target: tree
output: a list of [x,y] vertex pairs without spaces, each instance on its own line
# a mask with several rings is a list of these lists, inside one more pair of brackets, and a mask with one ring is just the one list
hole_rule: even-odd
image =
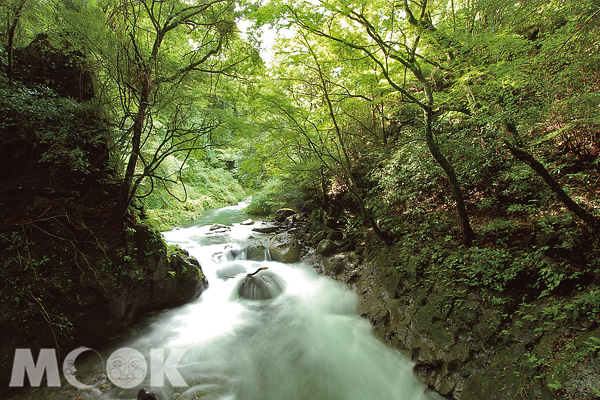
[[239,37],[235,21],[243,11],[236,0],[195,0],[191,1],[169,0],[103,0],[96,2],[81,1],[41,3],[34,9],[28,0],[12,0],[0,7],[6,18],[8,64],[6,70],[7,76],[12,80],[12,55],[18,25],[24,34],[19,36],[21,43],[43,32],[52,44],[68,52],[81,52],[88,56],[90,70],[96,74],[95,86],[96,96],[106,107],[108,119],[113,127],[114,141],[112,152],[121,160],[117,170],[122,173],[122,191],[119,201],[119,214],[124,215],[145,180],[150,180],[150,188],[158,180],[172,180],[175,178],[160,175],[158,166],[170,155],[181,152],[183,161],[213,144],[215,133],[231,122],[230,110],[222,107],[220,88],[235,81],[246,82],[248,77],[237,72],[250,73],[260,61],[256,48]]
[[[118,107],[112,112],[117,118],[122,134],[118,142],[128,147],[120,204],[121,214],[126,212],[144,179],[166,179],[156,175],[157,167],[168,156],[176,152],[191,152],[207,146],[210,133],[223,123],[214,113],[209,113],[203,117],[198,114],[201,104],[207,104],[219,80],[217,76],[236,76],[235,68],[256,59],[256,51],[247,47],[245,52],[227,52],[236,36],[235,13],[235,2],[231,0],[216,0],[188,2],[175,0],[166,1],[140,0],[136,1],[108,1],[103,6],[107,24],[112,30],[113,42],[118,46],[116,52],[105,48],[100,57],[111,57],[106,75],[118,89]],[[151,149],[148,154],[144,154],[144,148]]]
[[496,125],[497,135],[516,159],[526,164],[538,174],[568,209],[593,228],[598,228],[598,218],[577,204],[539,158],[544,156],[556,159],[556,149],[564,153],[561,159],[577,158],[578,170],[593,169],[594,133],[599,125],[595,109],[599,101],[597,80],[600,73],[597,48],[594,44],[600,27],[594,18],[600,13],[600,8],[590,2],[544,2],[508,3],[500,6],[482,0],[472,11],[480,16],[476,27],[470,22],[469,45],[463,37],[461,47],[472,51],[462,51],[461,68],[470,71],[470,76],[469,89],[478,104],[474,112],[478,122]]
[[387,243],[391,244],[393,238],[389,233],[382,230],[366,207],[360,188],[353,176],[352,166],[353,164],[347,148],[346,141],[343,136],[342,129],[337,117],[332,98],[329,92],[330,83],[324,72],[317,55],[306,35],[300,33],[303,42],[313,62],[313,67],[318,78],[318,81],[329,116],[331,120],[340,151],[338,159],[338,163],[341,167],[342,175],[346,180],[348,188],[358,203],[362,213],[375,233]]
[[[280,82],[285,84],[290,97],[297,101],[297,107],[293,109],[282,104],[282,99],[289,96],[284,96],[272,102],[278,112],[283,112],[292,126],[304,141],[304,147],[317,157],[321,168],[325,169],[345,186],[359,206],[361,213],[375,233],[387,243],[391,243],[392,236],[380,228],[365,203],[365,195],[354,176],[354,166],[356,155],[352,148],[357,141],[352,135],[366,126],[360,125],[360,129],[350,129],[348,125],[355,124],[359,120],[349,109],[344,107],[345,101],[354,97],[349,88],[343,86],[339,80],[332,79],[336,75],[336,68],[330,67],[336,63],[328,59],[329,54],[321,46],[319,54],[316,48],[315,36],[311,37],[310,33],[300,31],[293,42],[291,52],[286,54],[285,72],[277,75]],[[313,165],[314,175],[321,177],[321,187],[325,187],[324,174]],[[322,189],[323,195],[328,191]],[[305,161],[309,157],[302,157]]]
[[[165,85],[183,79],[188,72],[196,68],[221,51],[226,36],[231,30],[216,27],[228,23],[218,17],[205,20],[203,14],[209,11],[212,7],[225,2],[221,1],[189,6],[184,3],[173,2],[167,3],[142,0],[138,2],[129,2],[115,3],[112,9],[108,9],[108,23],[116,27],[123,40],[121,54],[121,59],[117,61],[117,80],[123,99],[129,101],[122,117],[121,126],[126,127],[131,146],[126,166],[120,202],[120,211],[125,213],[135,195],[141,179],[134,180],[138,163],[141,156],[142,140],[150,136],[155,127],[153,123],[154,111],[151,107],[161,101],[160,97]],[[209,26],[209,40],[201,45],[202,52],[192,52],[193,56],[182,66],[171,76],[167,76],[168,71],[165,64],[168,60],[163,46],[167,40],[184,29],[194,32],[204,25]],[[175,136],[179,136],[179,126],[173,126],[166,134],[164,142],[158,145],[171,143]],[[151,174],[153,162],[145,163],[142,176]],[[152,161],[157,161],[160,157],[154,157]],[[199,57],[197,61],[194,56]]]
[[567,194],[559,183],[552,176],[542,163],[537,160],[528,152],[506,141],[506,144],[510,151],[516,158],[529,166],[542,178],[565,205],[568,209],[589,225],[596,231],[600,228],[600,219],[599,219],[587,211],[578,204]]
[[[422,110],[423,116],[424,136],[431,154],[444,171],[448,179],[457,208],[464,244],[470,245],[474,237],[459,182],[453,166],[442,152],[434,133],[434,121],[445,112],[465,110],[462,104],[445,103],[438,104],[434,95],[434,80],[441,74],[448,72],[452,61],[452,44],[446,36],[438,32],[434,25],[426,1],[420,4],[416,13],[406,0],[402,3],[381,1],[352,3],[333,1],[321,1],[315,6],[305,2],[300,4],[284,3],[282,11],[286,18],[304,30],[329,41],[336,42],[344,48],[346,60],[356,60],[369,59],[391,88],[400,94],[400,102],[416,105]],[[413,80],[407,80],[407,73]]]
[[13,5],[14,9],[10,10],[13,17],[7,18],[8,28],[8,35],[6,51],[7,51],[7,61],[6,72],[8,79],[9,85],[13,84],[14,77],[13,72],[13,61],[14,39],[16,31],[17,26],[20,20],[23,9],[27,2],[27,0],[19,0]]

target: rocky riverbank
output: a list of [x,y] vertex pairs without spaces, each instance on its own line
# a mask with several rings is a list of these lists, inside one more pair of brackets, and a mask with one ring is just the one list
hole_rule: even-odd
[[[598,295],[593,290],[570,296],[540,296],[528,301],[515,302],[526,288],[525,284],[518,286],[518,279],[513,283],[512,290],[501,297],[490,299],[486,291],[455,279],[440,276],[434,264],[418,257],[410,258],[408,263],[399,267],[401,250],[396,246],[384,246],[373,240],[357,244],[343,232],[318,225],[316,230],[307,222],[289,229],[305,247],[302,253],[303,259],[326,275],[344,283],[360,295],[359,312],[372,323],[374,333],[386,343],[403,353],[415,362],[414,371],[421,380],[444,396],[458,400],[531,398],[540,399],[598,399],[600,392],[600,361],[598,357],[600,346],[600,331],[590,307],[591,297]],[[568,313],[571,307],[579,307],[579,314]]]
[[[263,222],[255,230],[261,233],[271,233],[271,237],[253,242],[244,250],[249,259],[264,261],[266,254],[281,262],[303,261],[322,273],[342,282],[360,295],[359,313],[371,322],[374,334],[390,346],[397,349],[415,362],[414,371],[421,381],[448,398],[463,400],[526,398],[545,399],[597,399],[600,390],[598,386],[600,338],[594,303],[598,294],[592,286],[575,294],[549,295],[541,291],[532,291],[531,277],[518,275],[508,281],[505,292],[497,291],[453,275],[441,267],[438,258],[427,259],[421,256],[406,257],[400,242],[393,246],[385,246],[373,238],[353,239],[348,233],[338,229],[331,229],[290,211],[277,213],[274,221]],[[446,261],[456,258],[457,254],[445,252]]]
[[[430,280],[402,277],[391,269],[385,256],[361,255],[354,253],[340,253],[324,260],[324,273],[344,283],[360,294],[360,313],[371,322],[376,335],[415,361],[414,371],[421,380],[442,394],[455,399],[505,399],[518,397],[542,399],[565,398],[590,399],[597,398],[598,376],[600,372],[600,363],[597,356],[584,360],[590,346],[597,350],[598,329],[594,321],[557,321],[549,315],[554,299],[546,298],[514,308],[509,305],[492,306],[466,285],[435,282]],[[578,354],[560,353],[561,338],[579,336],[575,341],[580,350]],[[542,368],[553,369],[550,373],[541,376]],[[552,364],[541,362],[551,357],[557,361]],[[558,384],[562,390],[557,394]]]

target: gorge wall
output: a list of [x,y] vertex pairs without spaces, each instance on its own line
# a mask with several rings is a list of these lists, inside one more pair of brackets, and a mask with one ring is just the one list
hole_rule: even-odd
[[117,203],[120,193],[120,185],[110,153],[107,127],[100,112],[91,103],[78,103],[41,87],[30,87],[17,83],[11,87],[0,83],[0,249],[0,326],[0,392],[7,390],[16,348],[30,348],[36,358],[39,348],[55,348],[60,356],[79,346],[93,346],[123,332],[126,327],[149,311],[181,304],[197,297],[207,284],[198,262],[181,251],[169,250],[159,234],[146,226],[136,222],[134,215],[120,216]]
[[[391,268],[385,255],[363,257],[354,253],[340,253],[324,260],[324,273],[344,283],[360,295],[360,313],[372,323],[374,333],[389,345],[397,349],[415,361],[414,371],[420,379],[443,395],[456,399],[505,399],[517,397],[542,399],[565,398],[591,399],[598,397],[596,377],[600,371],[600,363],[597,356],[593,362],[577,363],[577,355],[561,353],[561,337],[572,335],[576,332],[587,332],[591,321],[570,321],[540,330],[540,325],[548,321],[547,311],[553,299],[542,299],[529,306],[493,306],[486,303],[477,292],[464,285],[448,284],[415,277],[402,277]],[[577,342],[582,344],[599,333],[596,327],[591,334],[582,335]],[[553,364],[540,362],[550,357],[555,351],[557,361]]]

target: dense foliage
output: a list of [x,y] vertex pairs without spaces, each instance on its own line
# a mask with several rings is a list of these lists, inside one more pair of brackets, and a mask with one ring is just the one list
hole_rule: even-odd
[[369,242],[374,236],[393,246],[388,266],[400,275],[427,286],[431,282],[451,288],[464,287],[483,296],[482,308],[498,308],[505,344],[521,339],[509,336],[521,325],[535,330],[535,338],[528,345],[526,360],[504,365],[523,374],[512,389],[524,398],[541,381],[554,395],[572,398],[597,394],[600,387],[582,388],[569,382],[569,373],[598,358],[598,288],[599,252],[600,108],[600,25],[598,5],[591,2],[537,2],[517,3],[440,1],[436,2],[339,1],[291,2],[273,2],[258,15],[258,24],[277,19],[294,31],[281,40],[273,66],[261,92],[259,125],[271,140],[258,144],[256,156],[273,153],[268,170],[272,176],[299,184],[311,206],[328,209],[328,226],[342,228]]
[[[493,1],[275,0],[259,5],[246,1],[110,0],[39,3],[30,0],[9,0],[0,5],[6,26],[2,26],[3,83],[47,86],[71,100],[49,96],[53,106],[32,109],[22,97],[3,94],[3,100],[49,122],[36,133],[40,145],[52,134],[62,145],[48,148],[42,155],[44,162],[69,165],[73,179],[86,179],[88,147],[73,139],[52,114],[56,102],[82,111],[72,100],[90,100],[110,128],[108,151],[112,183],[118,187],[116,214],[123,219],[136,207],[162,229],[195,217],[203,209],[237,201],[245,194],[240,184],[255,192],[248,212],[266,215],[283,206],[292,206],[303,212],[326,210],[325,225],[343,229],[357,239],[394,249],[396,274],[466,286],[482,294],[487,306],[504,306],[522,313],[539,299],[547,300],[540,335],[577,319],[586,340],[573,333],[557,342],[560,350],[572,350],[580,356],[557,360],[549,354],[530,359],[539,376],[558,395],[566,392],[561,382],[567,362],[582,362],[598,355],[597,337],[590,333],[597,329],[600,216],[600,8],[594,0],[503,2]],[[273,58],[267,66],[259,59],[259,36],[266,25],[281,31]],[[68,73],[54,68],[62,53],[82,76],[77,90],[69,90],[57,77]],[[41,80],[32,60],[44,48],[45,78]],[[254,25],[243,35],[237,26],[249,19]]]
[[[122,1],[83,2],[42,4],[39,8],[30,0],[15,0],[2,3],[2,14],[7,15],[1,62],[9,82],[16,80],[45,85],[61,94],[82,101],[94,97],[101,106],[111,129],[112,142],[111,151],[118,178],[122,180],[119,207],[124,217],[133,202],[151,195],[167,198],[174,185],[182,186],[186,180],[181,177],[188,161],[215,167],[215,152],[223,151],[235,155],[230,149],[234,131],[239,125],[239,105],[248,86],[248,76],[260,63],[257,50],[247,41],[241,39],[235,25],[237,14],[234,1],[220,1],[192,4],[186,2]],[[238,187],[232,195],[221,195],[217,192],[234,184],[226,175],[215,194],[214,206],[239,200],[242,196]]]
[[[592,4],[531,3],[513,10],[510,4],[497,9],[491,3],[429,2],[339,2],[333,1],[289,3],[273,2],[258,15],[259,24],[278,18],[296,29],[292,37],[282,40],[277,58],[261,93],[261,126],[271,140],[259,144],[260,153],[280,154],[268,170],[291,172],[292,180],[302,183],[318,205],[340,193],[347,193],[360,209],[362,217],[383,239],[402,231],[402,223],[393,217],[418,215],[449,206],[457,210],[464,243],[470,245],[474,237],[470,226],[473,215],[516,215],[527,210],[547,210],[551,204],[563,207],[546,188],[563,188],[583,208],[581,216],[593,230],[597,224],[597,192],[592,184],[598,175],[598,78],[597,7]],[[529,161],[516,156],[526,154],[559,181],[543,182]]]

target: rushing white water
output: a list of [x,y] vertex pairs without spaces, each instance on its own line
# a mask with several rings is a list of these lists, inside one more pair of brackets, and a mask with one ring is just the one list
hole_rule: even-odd
[[[116,347],[129,347],[147,356],[152,349],[162,349],[166,355],[176,352],[184,354],[177,364],[179,373],[188,386],[171,387],[167,378],[164,386],[152,387],[149,380],[129,391],[118,388],[103,392],[96,388],[85,396],[99,399],[134,398],[140,387],[147,387],[162,399],[273,400],[412,400],[439,398],[414,377],[411,362],[376,339],[371,333],[369,324],[357,315],[358,296],[336,281],[319,275],[303,264],[284,264],[270,261],[258,262],[244,260],[243,248],[250,240],[249,235],[266,240],[268,236],[251,232],[252,227],[239,224],[246,216],[240,211],[241,205],[215,211],[195,224],[163,233],[168,242],[177,244],[199,260],[210,283],[209,288],[194,302],[158,316],[152,324]],[[262,267],[269,269],[257,273],[273,291],[269,300],[248,300],[239,296],[240,287],[248,274]],[[213,222],[229,224],[233,227],[228,232],[210,233],[209,228]]]
[[[427,399],[432,397],[413,375],[411,362],[381,343],[371,334],[369,324],[357,315],[358,296],[339,283],[317,274],[310,268],[301,264],[284,264],[270,261],[256,262],[233,258],[248,241],[252,227],[238,224],[245,216],[237,211],[241,206],[222,209],[221,213],[230,213],[227,220],[216,218],[217,222],[233,224],[229,232],[214,234],[208,232],[209,225],[182,228],[165,233],[167,241],[178,244],[199,259],[210,284],[199,300],[183,308],[179,314],[157,324],[152,334],[167,338],[162,347],[187,349],[180,372],[189,385],[179,398],[205,398],[236,400],[382,400]],[[280,278],[283,283],[283,293],[269,300],[248,300],[239,298],[237,289],[247,274],[261,267],[269,267],[268,271],[258,273],[256,277],[268,272]],[[237,271],[244,271],[228,280]],[[139,341],[131,346],[140,346]]]

